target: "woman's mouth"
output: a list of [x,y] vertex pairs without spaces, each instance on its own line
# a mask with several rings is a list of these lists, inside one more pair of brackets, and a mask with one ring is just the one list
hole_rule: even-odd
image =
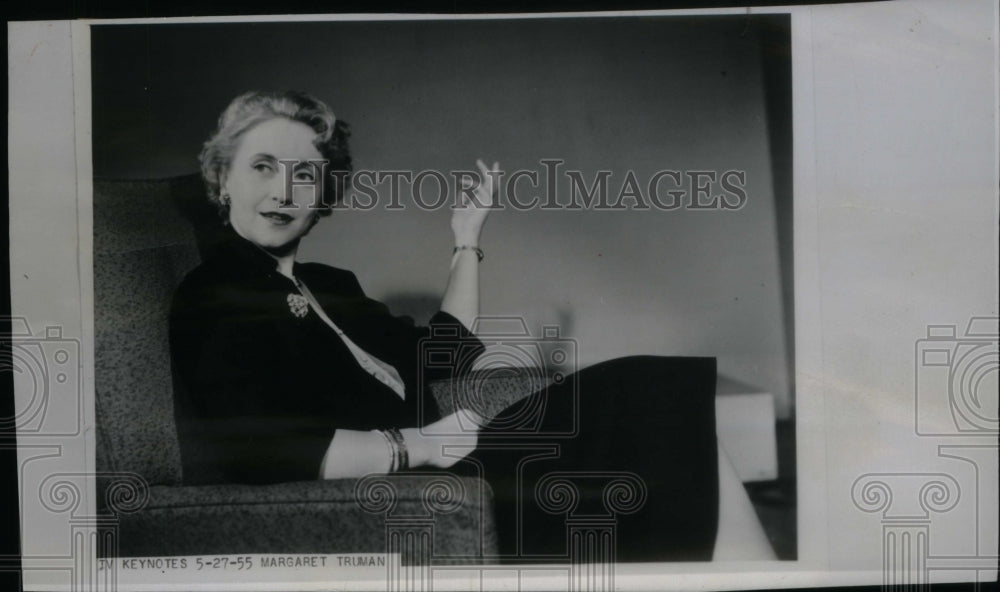
[[278,225],[286,225],[293,221],[294,217],[290,215],[278,212],[262,212],[260,215],[264,217],[273,224]]

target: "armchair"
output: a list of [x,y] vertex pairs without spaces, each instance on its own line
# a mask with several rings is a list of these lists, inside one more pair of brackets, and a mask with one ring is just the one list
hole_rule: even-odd
[[[496,555],[497,543],[490,487],[480,479],[440,473],[392,475],[375,482],[367,478],[260,485],[189,486],[184,484],[173,404],[166,318],[173,291],[186,272],[198,264],[200,248],[210,241],[215,213],[205,199],[200,177],[192,175],[160,180],[94,180],[94,292],[96,425],[99,510],[110,515],[103,540],[111,541],[103,554],[123,557],[200,554],[385,552],[395,516],[420,516],[433,521],[431,544],[435,563],[484,563]],[[721,539],[735,532],[737,544],[728,545],[727,559],[769,558],[769,549],[741,486],[725,459],[720,457]],[[503,404],[516,401],[539,386],[531,373],[511,372],[477,385]],[[454,394],[462,385],[440,383],[431,388],[442,410],[454,408]],[[393,503],[382,503],[388,494]]]

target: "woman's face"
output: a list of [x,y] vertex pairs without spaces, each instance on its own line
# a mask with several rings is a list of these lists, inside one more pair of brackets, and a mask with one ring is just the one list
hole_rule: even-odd
[[267,250],[280,253],[296,246],[298,241],[312,226],[318,211],[309,207],[315,203],[315,192],[320,188],[307,185],[294,185],[290,196],[285,197],[286,174],[278,160],[295,160],[301,163],[290,172],[297,182],[316,181],[316,172],[309,162],[321,159],[321,155],[313,143],[316,133],[308,125],[279,117],[258,124],[244,133],[233,155],[223,183],[224,192],[230,197],[229,218],[231,225],[239,235]]

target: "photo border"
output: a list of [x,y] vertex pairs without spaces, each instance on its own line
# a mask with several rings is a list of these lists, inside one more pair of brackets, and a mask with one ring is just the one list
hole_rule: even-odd
[[[816,169],[816,135],[813,36],[813,19],[818,9],[784,7],[775,11],[792,13],[792,58],[793,64],[795,345],[799,559],[794,561],[725,564],[710,573],[698,573],[712,564],[677,564],[631,565],[615,579],[623,587],[649,588],[666,585],[687,589],[884,583],[885,569],[836,570],[829,557],[828,511],[830,496],[842,497],[843,491],[828,489],[831,475],[826,461],[832,435],[827,433],[829,408],[825,399],[839,391],[830,382],[823,352],[823,291],[820,262],[821,234]],[[78,229],[91,228],[92,186],[90,166],[89,20],[71,23],[32,24],[37,30],[51,32],[37,56],[53,58],[56,65],[68,47],[71,51],[69,108],[56,117],[70,116],[75,133],[72,159],[57,150],[66,143],[49,129],[33,140],[55,150],[46,151],[47,162],[72,160],[73,188],[78,209],[71,233],[53,232],[50,237],[71,235],[79,246],[74,264],[80,292],[79,311],[86,312],[74,323],[72,305],[53,312],[49,301],[29,297],[36,285],[46,279],[50,286],[67,287],[59,272],[66,268],[66,260],[56,257],[44,276],[29,283],[25,259],[18,258],[29,245],[52,248],[53,241],[32,240],[26,229],[11,224],[12,310],[31,320],[31,328],[58,326],[72,339],[72,329],[79,327],[85,395],[82,424],[85,442],[84,473],[94,474],[92,235]],[[66,205],[49,203],[64,193],[56,190],[46,194],[17,174],[22,170],[33,170],[32,156],[13,150],[23,122],[12,116],[10,126],[11,196],[11,218],[44,219]],[[24,467],[29,459],[70,451],[58,442],[46,443],[43,439],[19,442],[19,494],[26,496]],[[34,569],[29,564],[37,558],[27,557],[24,582],[27,589],[67,589],[67,585],[32,581],[31,573],[65,573],[72,568],[55,567]],[[84,477],[81,502],[87,516],[96,515],[93,479]],[[743,9],[714,9],[703,11],[649,11],[642,15],[739,14]],[[65,108],[66,80],[58,77],[68,69],[57,67],[46,73],[61,90]],[[428,18],[493,18],[489,15],[450,16],[412,15],[412,20]],[[965,581],[967,574],[952,574],[941,567],[941,575],[948,581]],[[17,55],[18,34],[25,32],[11,29],[11,55]],[[27,89],[11,85],[12,107]],[[209,17],[176,22],[227,22],[232,19]],[[369,15],[340,15],[323,19],[361,20]],[[64,562],[72,556],[50,553],[41,558]],[[453,581],[434,579],[435,588],[449,589]],[[67,179],[53,174],[45,180],[66,185]],[[996,297],[991,295],[991,309],[979,312],[996,315]],[[31,529],[24,529],[24,541],[37,542]],[[238,21],[272,21],[270,17],[246,17]],[[553,13],[526,15],[522,18],[549,18]],[[300,21],[306,18],[296,14],[278,20]],[[512,575],[506,583],[529,584]],[[378,19],[397,19],[397,15],[370,15]],[[555,582],[540,577],[530,585]],[[64,224],[66,220],[56,215],[48,220]],[[910,1],[902,10],[922,4]],[[961,322],[965,319],[939,319],[943,322]],[[615,13],[589,13],[601,18]],[[9,75],[13,78],[18,74],[16,65]],[[589,16],[572,12],[563,16]],[[126,21],[132,25],[146,19]]]

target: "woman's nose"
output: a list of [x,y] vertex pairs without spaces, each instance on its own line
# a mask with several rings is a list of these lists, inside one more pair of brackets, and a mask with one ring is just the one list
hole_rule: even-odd
[[271,177],[262,188],[266,191],[266,195],[268,195],[271,202],[282,206],[287,205],[291,202],[292,196],[286,194],[285,180],[283,174],[276,174]]
[[282,206],[290,205],[292,202],[292,196],[285,193],[283,186],[275,189],[272,193],[271,200],[277,203]]

